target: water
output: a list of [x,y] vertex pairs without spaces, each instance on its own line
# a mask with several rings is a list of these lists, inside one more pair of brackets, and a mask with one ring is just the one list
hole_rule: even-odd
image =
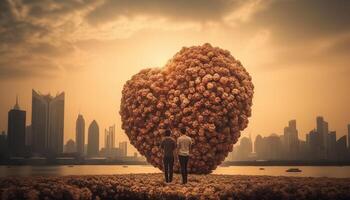
[[[150,165],[131,165],[127,166],[115,165],[76,165],[72,166],[64,165],[58,166],[0,166],[0,177],[15,176],[20,176],[24,177],[31,176],[55,176],[78,175],[103,175],[118,174],[141,173],[160,173],[160,170]],[[287,173],[286,169],[293,168],[292,166],[262,166],[264,167],[256,166],[232,166],[228,167],[218,167],[212,174],[239,175],[258,175],[281,176],[317,177],[327,177],[346,178],[350,178],[350,166],[338,166],[333,167],[325,166],[297,166],[302,172]],[[264,170],[260,170],[260,168],[264,168]]]

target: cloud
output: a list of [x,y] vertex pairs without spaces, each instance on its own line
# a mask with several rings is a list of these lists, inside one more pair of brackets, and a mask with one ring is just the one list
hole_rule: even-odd
[[128,17],[132,18],[136,16],[147,16],[164,17],[176,21],[186,21],[186,20],[203,22],[208,21],[219,21],[228,13],[232,11],[232,9],[241,5],[243,1],[235,0],[237,1],[227,0],[179,0],[175,1],[171,0],[135,0],[131,1],[125,0],[107,0],[87,15],[88,21],[93,24],[99,24],[115,20],[121,17]]
[[44,57],[28,55],[5,55],[5,57],[0,60],[0,79],[8,79],[25,78],[39,76],[42,78],[48,78],[53,77],[57,75],[57,73],[61,71],[59,65],[52,60]]
[[324,53],[331,54],[329,53],[335,54],[341,56],[348,57],[350,54],[350,32],[344,37],[338,38],[333,41],[330,42],[330,43],[325,49]]
[[[145,29],[156,29],[165,31],[190,30],[195,30],[199,28],[198,23],[207,22],[220,22],[227,13],[244,5],[243,0],[201,0],[187,1],[183,0],[175,1],[152,0],[148,1],[100,0],[5,0],[0,2],[0,52],[5,52],[0,59],[2,74],[0,78],[9,77],[15,77],[17,71],[20,77],[33,77],[45,72],[50,73],[62,70],[78,69],[71,66],[83,66],[83,64],[76,65],[77,60],[87,60],[88,58],[80,59],[87,54],[76,45],[83,40],[111,40],[127,38],[136,32]],[[23,57],[28,57],[25,63],[19,62]]]
[[267,51],[271,51],[270,57],[274,59],[265,64],[264,70],[271,69],[292,68],[302,66],[311,68],[321,66],[343,67],[345,61],[343,55],[350,54],[350,50],[346,44],[350,35],[350,1],[338,0],[331,1],[325,0],[309,0],[305,1],[299,0],[271,0],[268,5],[254,13],[253,18],[241,26],[248,30],[261,29],[269,30],[269,43]]
[[77,53],[71,35],[77,29],[82,17],[82,13],[87,11],[90,1],[46,0],[41,1],[33,0],[25,0],[21,1],[15,0],[5,0],[0,2],[0,51],[2,55],[0,58],[0,67],[1,73],[0,78],[32,77],[44,75],[53,76],[62,70],[69,69],[71,65],[67,65],[67,69],[62,63],[63,60],[68,60]]
[[[80,41],[89,40],[105,41],[129,38],[135,33],[148,29],[174,32],[179,31],[197,31],[204,27],[215,30],[216,27],[224,27],[230,33],[247,37],[244,49],[251,49],[269,47],[278,61],[289,63],[294,62],[291,55],[300,54],[303,49],[309,49],[303,56],[305,60],[326,55],[346,54],[350,51],[348,47],[349,40],[340,38],[347,38],[350,32],[350,1],[340,0],[329,1],[325,0],[310,0],[306,1],[296,0],[179,0],[135,0],[131,1],[123,0],[2,0],[0,4],[0,51],[1,55],[0,60],[2,74],[8,74],[10,78],[15,75],[16,70],[21,76],[38,74],[34,65],[43,66],[40,71],[45,71],[47,66],[48,73],[52,73],[55,68],[70,70],[77,60],[87,60],[81,58],[87,54],[77,45]],[[17,63],[18,59],[24,56],[35,57],[26,64]],[[255,45],[255,40],[261,43]],[[33,74],[29,73],[33,67]]]
[[268,27],[274,30],[274,37],[280,42],[288,42],[292,39],[295,43],[299,41],[303,44],[304,40],[328,36],[350,30],[350,1],[342,0],[336,0],[332,1],[324,0],[309,0],[305,1],[299,0],[275,0],[270,3],[269,8],[256,13],[252,26],[257,26]]

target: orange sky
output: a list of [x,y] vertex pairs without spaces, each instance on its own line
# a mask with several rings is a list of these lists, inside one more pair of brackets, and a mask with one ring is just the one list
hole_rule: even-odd
[[25,2],[8,0],[0,2],[0,54],[0,130],[7,130],[7,112],[14,105],[16,94],[19,94],[20,106],[27,111],[27,124],[31,124],[31,88],[44,92],[54,94],[60,91],[65,91],[65,141],[75,137],[75,121],[79,112],[84,116],[87,126],[95,119],[99,123],[101,147],[104,142],[104,128],[116,123],[117,143],[127,139],[120,127],[119,108],[123,84],[134,74],[146,67],[162,67],[182,46],[200,45],[207,42],[230,51],[235,58],[239,59],[252,76],[255,87],[253,111],[248,128],[243,133],[255,135],[260,134],[266,136],[272,133],[281,134],[289,119],[296,119],[300,138],[304,139],[306,133],[315,127],[316,115],[322,115],[330,123],[330,130],[337,130],[338,137],[346,133],[346,125],[350,122],[349,67],[348,56],[350,52],[350,3],[339,0],[330,2],[325,0],[318,1],[276,0],[263,1],[259,0],[240,0],[168,1],[154,0],[146,1],[136,0],[131,2],[122,0],[112,1],[59,1]]

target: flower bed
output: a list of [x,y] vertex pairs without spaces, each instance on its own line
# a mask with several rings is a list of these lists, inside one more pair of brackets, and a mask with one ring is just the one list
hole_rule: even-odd
[[294,199],[350,199],[350,179],[322,178],[312,178],[290,177],[256,176],[218,175],[190,175],[188,184],[184,186],[180,184],[180,176],[176,174],[173,183],[167,184],[163,182],[163,174],[131,174],[127,175],[83,176],[49,177],[15,178],[12,177],[0,179],[0,191],[1,199],[79,199],[83,200],[88,199],[188,199]]

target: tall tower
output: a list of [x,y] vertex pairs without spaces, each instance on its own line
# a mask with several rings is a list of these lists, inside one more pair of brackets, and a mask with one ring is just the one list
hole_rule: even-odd
[[324,131],[323,134],[323,145],[325,150],[327,151],[328,149],[328,141],[329,129],[328,122],[324,121],[324,122],[323,126],[324,124],[323,131]]
[[298,131],[296,125],[296,120],[291,120],[290,122],[289,120],[290,139],[290,148],[293,153],[293,150],[295,154],[297,154],[299,150],[299,144]]
[[87,152],[88,156],[95,156],[99,155],[99,128],[97,122],[94,120],[93,120],[88,129],[88,147]]
[[26,120],[26,112],[22,110],[20,110],[20,108],[18,104],[18,96],[16,99],[16,103],[13,108],[8,113],[8,147],[11,155],[16,156],[21,156],[24,154],[25,150],[25,140]]
[[299,150],[299,146],[298,131],[296,125],[296,120],[290,120],[287,127],[284,128],[284,147],[286,151],[286,154],[287,158],[285,159],[293,159],[291,160],[297,159],[298,154]]
[[348,147],[350,150],[350,124],[348,124]]
[[76,151],[79,155],[83,155],[84,154],[85,136],[85,121],[82,115],[80,113],[76,121]]
[[121,157],[124,157],[124,159],[127,155],[127,142],[125,141],[121,142],[119,142],[119,146],[120,152]]
[[316,119],[317,126],[316,130],[318,135],[318,142],[320,147],[321,155],[323,155],[323,159],[325,159],[327,155],[328,148],[328,144],[327,146],[329,132],[328,127],[328,122],[324,121],[323,117],[322,116],[318,116]]
[[114,150],[115,146],[115,125],[109,127],[109,130],[106,129],[105,132],[105,147],[108,153],[110,153],[113,148]]
[[26,126],[25,137],[25,145],[29,147],[32,146],[32,137],[33,139],[32,133],[32,129],[31,125],[27,125],[29,126]]
[[324,124],[324,120],[322,116],[318,116],[316,119],[316,130],[319,135],[319,140],[321,147],[323,144],[323,140]]
[[43,95],[39,93],[32,89],[32,122],[33,148],[34,152],[42,155],[53,154],[58,154],[63,152],[63,144],[64,118],[64,92],[58,94],[54,97],[49,94]]

